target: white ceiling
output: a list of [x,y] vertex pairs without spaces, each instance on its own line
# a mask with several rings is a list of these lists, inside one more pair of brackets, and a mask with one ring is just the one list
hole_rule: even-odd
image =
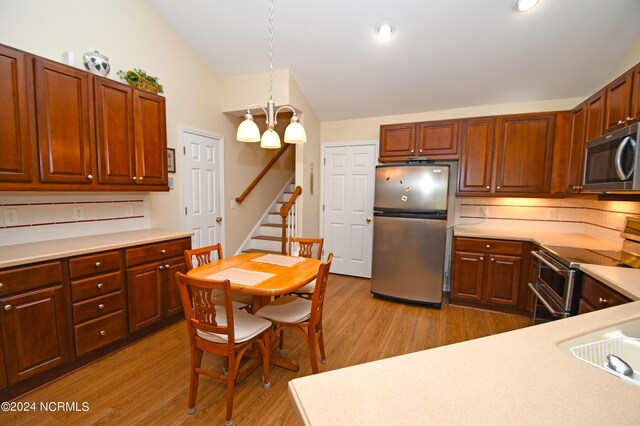
[[[471,106],[588,96],[604,84],[639,33],[640,0],[541,0],[537,8],[525,13],[514,12],[514,0],[274,0],[274,69],[288,68],[321,121],[410,113]],[[268,72],[268,0],[150,0],[160,12],[210,65],[220,77]],[[391,40],[381,43],[374,35],[374,26],[385,19],[392,22],[397,32]]]

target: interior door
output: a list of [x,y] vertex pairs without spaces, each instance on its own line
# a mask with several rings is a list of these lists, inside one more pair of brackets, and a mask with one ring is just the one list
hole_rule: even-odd
[[183,129],[181,135],[183,151],[182,171],[182,189],[185,217],[183,230],[193,232],[192,241],[192,249],[223,242],[223,217],[222,194],[223,182],[222,163],[223,159],[221,138],[190,130]]
[[334,256],[331,272],[348,275],[371,278],[371,270],[373,226],[372,227],[376,152],[376,142],[328,146],[324,147],[322,232],[325,240],[323,253],[333,252]]

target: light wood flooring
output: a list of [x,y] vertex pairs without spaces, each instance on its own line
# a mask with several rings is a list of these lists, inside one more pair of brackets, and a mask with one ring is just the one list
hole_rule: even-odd
[[[139,425],[223,424],[225,412],[225,383],[204,377],[200,378],[196,415],[186,415],[189,355],[186,327],[181,321],[122,350],[18,399],[30,402],[89,402],[88,412],[70,412],[0,413],[0,424],[32,425],[45,424],[51,425],[100,424]],[[328,286],[324,315],[325,340],[328,363],[320,366],[322,372],[516,329],[529,325],[529,318],[445,305],[439,310],[387,301],[371,297],[369,280],[331,274]],[[299,421],[288,396],[287,383],[294,378],[311,374],[306,346],[299,335],[287,332],[285,354],[298,359],[301,367],[297,373],[277,367],[270,369],[271,387],[265,391],[260,383],[261,367],[255,370],[236,387],[233,419],[235,425],[297,425]],[[222,368],[222,361],[206,354],[202,365],[216,369]]]

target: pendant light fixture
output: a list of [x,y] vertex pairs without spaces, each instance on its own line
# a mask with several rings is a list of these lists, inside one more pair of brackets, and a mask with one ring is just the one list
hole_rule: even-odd
[[[296,110],[291,105],[285,105],[281,106],[275,112],[275,105],[272,99],[273,87],[273,0],[269,0],[269,98],[266,109],[260,105],[254,104],[248,107],[247,112],[244,117],[245,119],[239,126],[237,132],[237,140],[243,142],[260,142],[260,147],[270,149],[276,149],[281,147],[280,137],[275,130],[275,126],[277,123],[277,115],[284,109],[293,111],[293,115],[290,122],[285,131],[284,142],[292,144],[306,143],[306,133],[303,126],[299,123],[299,119],[296,114]],[[259,128],[253,120],[253,116],[251,110],[259,107],[264,113],[266,117],[267,129],[260,138]]]

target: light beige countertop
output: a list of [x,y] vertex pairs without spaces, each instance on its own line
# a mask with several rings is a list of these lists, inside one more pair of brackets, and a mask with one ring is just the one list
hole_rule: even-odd
[[579,265],[581,270],[592,277],[633,300],[640,300],[640,269],[585,264]]
[[157,229],[146,229],[142,230],[115,233],[53,240],[23,244],[0,246],[0,268],[20,265],[48,260],[74,256],[94,252],[150,243],[191,236],[191,232]]
[[432,424],[462,425],[593,424],[640,425],[640,388],[579,360],[557,346],[561,342],[617,323],[640,318],[640,301],[492,336],[295,379],[289,382],[289,392],[295,408],[304,424],[317,426],[342,424],[357,425],[399,425]]

